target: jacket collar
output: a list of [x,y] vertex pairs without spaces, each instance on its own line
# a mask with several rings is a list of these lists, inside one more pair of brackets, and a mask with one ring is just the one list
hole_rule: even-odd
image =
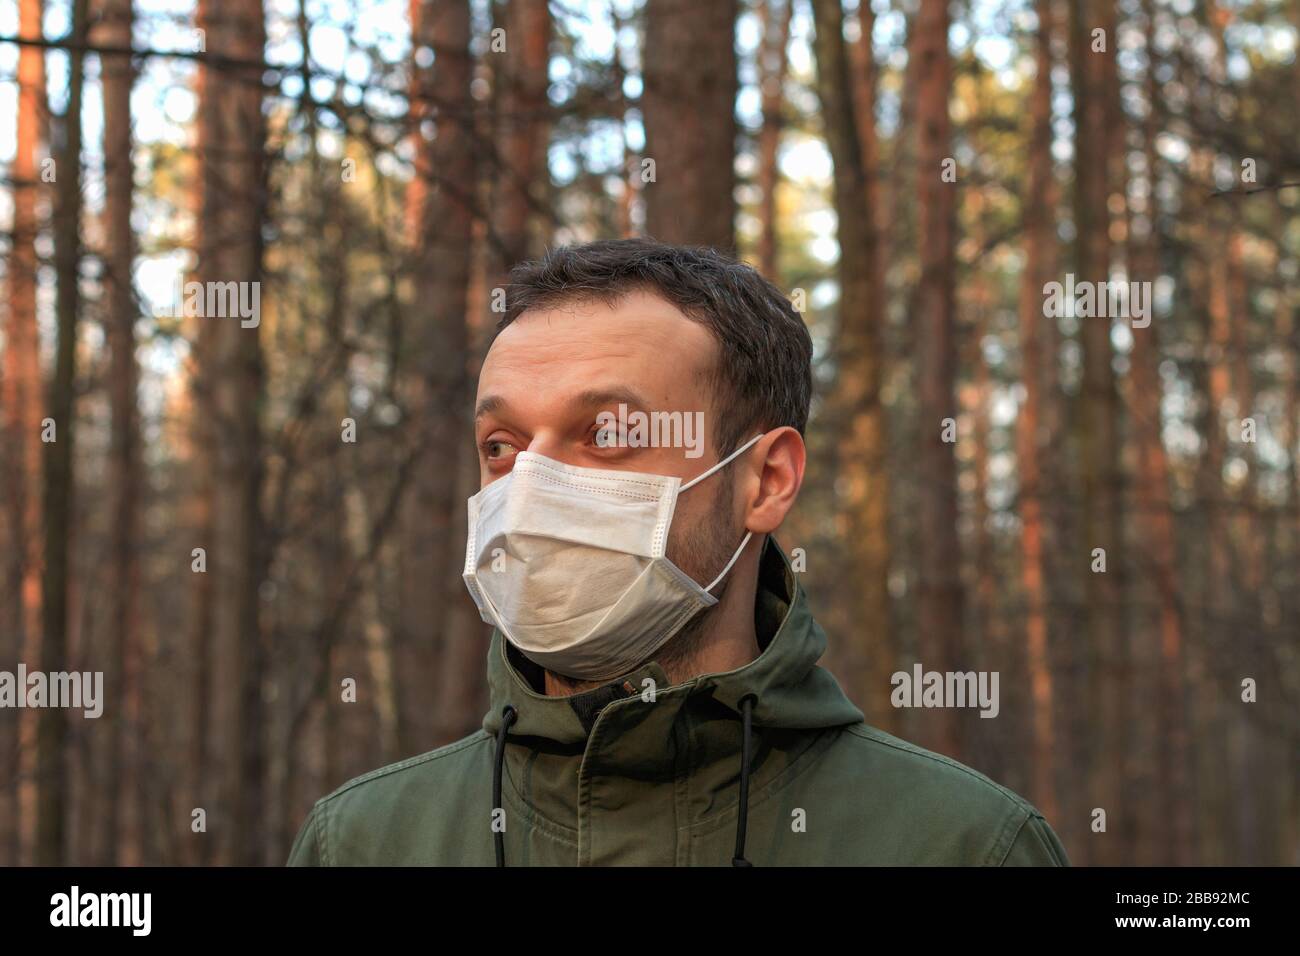
[[707,697],[739,714],[741,699],[755,695],[753,722],[756,727],[811,730],[861,722],[864,715],[846,697],[831,674],[816,664],[826,649],[826,636],[813,617],[804,590],[799,586],[789,560],[770,534],[762,552],[755,608],[756,630],[761,651],[755,660],[728,672],[701,675],[671,687],[663,670],[654,660],[602,687],[571,697],[553,697],[540,693],[526,675],[538,676],[537,669],[506,642],[498,629],[493,630],[488,656],[490,707],[482,723],[485,730],[494,736],[500,728],[502,711],[509,703],[518,715],[510,736],[541,738],[567,748],[585,744],[597,712],[612,700],[641,694],[645,679],[653,679],[658,700],[666,697],[680,706],[697,697]]

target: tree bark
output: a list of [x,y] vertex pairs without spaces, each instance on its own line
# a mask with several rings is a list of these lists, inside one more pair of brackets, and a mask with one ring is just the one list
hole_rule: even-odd
[[[1089,694],[1096,737],[1088,772],[1092,785],[1094,807],[1117,808],[1122,798],[1126,746],[1123,723],[1125,670],[1127,665],[1122,583],[1124,562],[1120,501],[1118,398],[1112,361],[1111,320],[1105,317],[1080,318],[1083,368],[1079,416],[1084,540],[1076,545],[1076,560],[1084,573],[1089,646],[1093,655]],[[1071,60],[1075,113],[1075,184],[1076,266],[1077,280],[1100,283],[1110,280],[1110,176],[1115,153],[1110,92],[1116,39],[1107,5],[1094,0],[1071,5]],[[1092,50],[1094,28],[1106,29],[1106,52]],[[1093,571],[1093,551],[1104,549],[1106,571]],[[1115,850],[1102,847],[1099,859],[1113,863]]]
[[[921,488],[919,595],[919,642],[927,668],[942,670],[963,670],[964,652],[962,633],[964,595],[960,572],[955,443],[943,441],[943,419],[956,418],[956,326],[954,310],[954,263],[956,184],[940,178],[944,161],[952,157],[951,126],[948,103],[952,71],[948,46],[949,16],[947,0],[922,0],[909,53],[916,58],[920,77],[918,96],[918,188],[920,275],[917,295],[919,415],[922,435],[919,462]],[[957,710],[945,709],[938,713],[935,748],[950,755],[961,752],[961,729]]]
[[1055,735],[1052,663],[1050,659],[1044,545],[1044,493],[1041,464],[1045,434],[1039,414],[1045,400],[1043,335],[1044,285],[1049,281],[1054,262],[1053,179],[1051,150],[1052,134],[1052,13],[1050,0],[1037,0],[1038,31],[1035,42],[1036,74],[1029,104],[1028,179],[1023,204],[1025,264],[1020,286],[1019,309],[1022,382],[1025,390],[1017,421],[1016,446],[1021,522],[1021,582],[1026,601],[1025,644],[1031,696],[1031,798],[1050,821],[1058,817],[1054,770]]
[[787,49],[794,0],[761,0],[759,7],[763,31],[759,51],[759,65],[762,123],[758,137],[759,185],[761,193],[760,210],[759,263],[761,273],[773,281],[778,281],[778,220],[777,189],[780,179],[778,155],[783,126],[784,84],[788,69]]
[[[63,142],[58,161],[54,234],[55,246],[57,347],[55,371],[50,388],[49,409],[56,428],[56,440],[47,445],[45,463],[45,557],[42,610],[41,668],[48,673],[66,671],[71,635],[69,603],[71,536],[75,491],[73,469],[77,324],[80,307],[79,272],[81,256],[81,111],[84,82],[84,52],[74,48],[70,54],[69,100],[61,121]],[[39,714],[37,777],[38,793],[36,857],[38,865],[53,866],[68,863],[68,730],[64,708],[48,707]],[[75,44],[84,45],[88,27],[88,0],[74,0],[71,35]]]
[[884,368],[882,357],[883,289],[872,287],[875,232],[870,227],[866,171],[859,137],[860,121],[853,101],[848,50],[843,37],[842,14],[838,0],[816,0],[813,4],[818,91],[828,145],[834,164],[833,187],[838,226],[840,303],[835,349],[839,364],[831,404],[838,431],[844,435],[837,470],[846,479],[839,490],[853,570],[851,597],[858,637],[846,654],[849,685],[859,689],[870,722],[887,730],[894,729],[896,712],[889,705],[889,676],[895,668],[896,658],[887,585],[890,553],[888,517],[887,422],[881,396]]
[[[423,110],[436,101],[436,134],[432,139],[417,133],[417,191],[407,198],[413,257],[414,303],[427,317],[417,324],[411,369],[412,399],[420,447],[406,508],[403,539],[403,609],[396,647],[399,746],[403,753],[420,753],[461,735],[478,710],[485,688],[476,661],[482,648],[474,632],[457,627],[451,607],[466,599],[459,576],[465,517],[458,479],[471,434],[470,339],[467,320],[476,190],[470,8],[467,2],[425,2],[411,3],[412,24],[420,44],[436,51],[431,67],[417,68],[413,80]],[[505,72],[511,78],[512,128],[500,155],[509,169],[501,183],[509,255],[522,254],[527,244],[535,166],[545,146],[533,111],[544,110],[549,21],[544,4],[529,3],[506,28]]]
[[[205,316],[197,321],[208,333],[204,356],[207,405],[198,412],[211,417],[215,461],[209,572],[212,576],[211,753],[219,776],[216,791],[207,795],[218,863],[252,865],[264,862],[263,786],[265,750],[262,690],[265,656],[261,638],[260,591],[266,570],[260,496],[263,470],[260,418],[262,371],[258,324],[246,327],[239,316]],[[204,283],[261,283],[262,229],[266,208],[261,72],[255,67],[205,64],[201,66],[200,116],[202,149],[199,276]],[[261,60],[266,33],[261,0],[210,0],[199,7],[199,26],[205,30],[206,46],[240,60]]]
[[[3,461],[0,465],[7,532],[3,573],[4,612],[0,622],[0,653],[6,661],[26,660],[29,667],[36,667],[41,616],[41,425],[43,398],[36,311],[37,261],[35,246],[38,229],[36,206],[39,179],[38,160],[46,114],[44,53],[40,48],[24,46],[19,49],[15,158],[11,167],[13,204],[11,252],[8,262],[8,307],[4,329],[4,366],[0,381],[0,424],[3,428]],[[0,865],[17,865],[26,859],[24,834],[33,808],[31,789],[20,782],[30,775],[34,750],[22,745],[32,739],[37,713],[24,711],[0,725]],[[42,0],[20,0],[19,34],[36,39],[42,36]]]
[[871,2],[859,2],[858,18],[860,35],[850,48],[850,68],[853,80],[853,96],[868,210],[867,216],[868,242],[867,256],[871,275],[870,286],[881,305],[875,307],[883,319],[885,295],[886,248],[882,238],[881,162],[876,116],[878,69],[872,42],[875,20]]
[[[1160,376],[1160,327],[1155,318],[1146,329],[1134,329],[1131,358],[1132,378],[1129,407],[1137,455],[1133,502],[1138,541],[1143,542],[1144,578],[1155,582],[1159,669],[1157,701],[1158,729],[1155,745],[1161,810],[1149,820],[1154,830],[1149,859],[1135,862],[1181,866],[1189,862],[1192,836],[1188,782],[1188,742],[1185,710],[1184,641],[1177,566],[1177,551],[1168,459],[1163,442],[1161,409],[1163,392]],[[1155,281],[1160,274],[1162,241],[1157,187],[1161,165],[1156,145],[1162,114],[1160,87],[1155,75],[1154,2],[1145,0],[1147,65],[1146,92],[1148,113],[1142,133],[1147,181],[1145,215],[1147,233],[1141,237],[1129,233],[1129,270],[1134,281]]]
[[[136,754],[130,743],[139,730],[137,614],[139,589],[137,503],[142,495],[137,417],[137,373],[134,326],[139,312],[132,279],[136,240],[131,223],[133,181],[130,97],[135,75],[130,55],[102,55],[104,114],[103,148],[105,167],[104,253],[107,314],[105,322],[110,355],[109,384],[111,413],[110,492],[112,515],[110,552],[112,556],[107,634],[108,695],[122,704],[123,712],[110,717],[109,776],[104,777],[105,807],[101,820],[109,827],[108,866],[139,862]],[[132,0],[103,0],[96,39],[108,47],[130,47],[133,19]]]
[[[506,51],[499,61],[495,148],[497,178],[492,204],[492,232],[498,256],[498,269],[501,275],[537,250],[539,210],[545,208],[549,178],[546,161],[550,122],[550,108],[547,96],[550,47],[553,25],[546,0],[514,0],[505,6]],[[455,95],[458,101],[464,94],[458,91]]]
[[725,251],[734,250],[735,190],[734,158],[737,129],[734,110],[738,84],[734,37],[738,0],[647,0],[645,18],[643,115],[646,137],[645,156],[655,162],[655,181],[645,184],[647,234],[664,242],[709,246]]

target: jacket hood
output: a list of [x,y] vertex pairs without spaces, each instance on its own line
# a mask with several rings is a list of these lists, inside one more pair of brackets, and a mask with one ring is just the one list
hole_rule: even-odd
[[738,714],[742,699],[753,695],[752,721],[755,727],[794,730],[814,730],[862,722],[862,712],[849,701],[830,672],[816,665],[828,646],[826,635],[813,618],[808,601],[783,550],[769,534],[761,556],[755,607],[756,632],[761,654],[751,662],[731,671],[701,675],[672,686],[661,666],[652,661],[599,688],[565,698],[541,694],[541,670],[509,644],[497,628],[493,630],[488,656],[490,706],[482,724],[486,732],[496,736],[507,704],[517,711],[510,736],[538,738],[568,747],[585,742],[601,709],[611,701],[641,694],[651,679],[657,698],[686,701],[706,698]]

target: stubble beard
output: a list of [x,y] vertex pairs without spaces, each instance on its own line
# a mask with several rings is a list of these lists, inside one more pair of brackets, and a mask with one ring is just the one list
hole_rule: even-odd
[[[670,531],[667,553],[668,559],[703,587],[717,576],[738,548],[742,534],[734,525],[731,506],[733,490],[730,482],[719,480],[705,512],[693,527]],[[716,610],[721,606],[730,579],[728,575],[710,593],[718,599],[718,603],[699,610],[663,645],[645,661],[640,662],[634,670],[652,661],[657,662],[668,677],[671,686],[695,673],[695,663],[708,643]],[[567,696],[607,685],[610,681],[577,679],[550,672],[550,676]],[[730,467],[715,477],[722,479]]]

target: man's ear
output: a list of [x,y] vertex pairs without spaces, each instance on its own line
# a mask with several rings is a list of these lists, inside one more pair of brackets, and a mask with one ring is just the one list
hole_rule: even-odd
[[771,533],[778,529],[795,502],[802,483],[806,462],[806,448],[802,437],[795,428],[784,426],[766,433],[745,459],[748,475],[746,483],[746,530],[758,534]]

